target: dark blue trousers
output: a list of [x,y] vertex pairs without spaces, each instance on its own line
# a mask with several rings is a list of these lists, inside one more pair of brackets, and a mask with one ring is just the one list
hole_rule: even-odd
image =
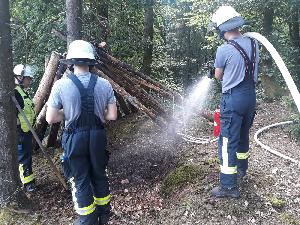
[[227,93],[222,94],[220,106],[221,133],[219,139],[218,147],[221,170],[220,177],[220,182],[222,187],[228,188],[237,187],[237,171],[240,170],[244,172],[248,169],[249,145],[249,130],[252,125],[255,114],[256,98],[255,89],[252,80],[245,80]]
[[21,182],[24,184],[31,183],[29,182],[34,182],[34,176],[32,172],[32,133],[30,132],[23,132],[20,127],[18,130],[18,154],[19,170]]
[[90,215],[96,210],[96,206],[102,206],[107,205],[110,201],[110,193],[108,179],[106,172],[109,157],[108,152],[106,149],[106,130],[97,128],[93,129],[77,128],[72,133],[64,132],[62,140],[62,145],[64,150],[63,163],[64,172],[71,184],[72,188],[72,194],[76,212],[80,215]]

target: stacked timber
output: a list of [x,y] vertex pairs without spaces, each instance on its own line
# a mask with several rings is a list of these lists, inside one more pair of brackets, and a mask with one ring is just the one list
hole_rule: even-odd
[[[129,65],[108,54],[101,44],[95,47],[98,56],[97,58],[98,64],[94,67],[92,72],[109,81],[113,87],[117,101],[118,110],[122,115],[126,115],[134,113],[138,111],[145,113],[150,118],[159,126],[165,128],[170,122],[172,118],[170,117],[171,113],[167,111],[165,106],[161,104],[160,98],[167,99],[171,101],[181,102],[182,96],[175,91],[156,81],[142,73],[135,70]],[[35,105],[35,109],[37,113],[37,118],[35,128],[41,140],[44,138],[48,125],[45,119],[46,106],[45,104],[47,101],[53,85],[58,79],[60,79],[67,69],[65,65],[59,63],[59,61],[63,56],[57,53],[53,52],[47,63],[45,71],[37,91],[33,99]],[[46,148],[47,147],[57,147],[57,136],[60,127],[60,123],[51,125]]]

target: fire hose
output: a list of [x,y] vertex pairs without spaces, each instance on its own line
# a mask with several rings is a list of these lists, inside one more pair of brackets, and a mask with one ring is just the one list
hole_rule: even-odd
[[[264,37],[258,33],[253,32],[249,32],[244,34],[244,35],[255,39],[262,43],[264,45],[271,55],[283,76],[285,81],[286,82],[289,89],[299,112],[300,114],[300,94],[284,62],[272,44]],[[277,151],[272,149],[268,146],[259,141],[258,136],[264,131],[273,127],[289,124],[293,123],[293,121],[285,121],[287,122],[275,123],[267,126],[260,129],[255,133],[254,138],[254,139],[258,145],[259,144],[263,149],[265,149],[271,153],[276,155],[287,160],[289,160],[295,163],[299,163],[300,165],[300,161],[296,160]],[[205,144],[210,143],[217,140],[217,138],[212,140],[200,138],[196,138],[185,134],[179,133],[182,137],[185,140],[189,142],[200,144]]]
[[[261,34],[253,32],[249,32],[244,34],[244,36],[250,37],[255,39],[264,45],[265,48],[267,49],[274,60],[280,71],[290,91],[296,105],[299,113],[300,113],[300,94],[284,62],[279,54],[272,44],[263,36]],[[285,121],[287,122],[276,123],[262,128],[255,133],[254,138],[257,144],[258,144],[263,148],[268,151],[280,157],[291,161],[295,163],[299,163],[299,161],[298,161],[270,148],[269,146],[265,145],[259,141],[258,136],[259,134],[263,132],[263,131],[276,126],[279,126],[293,123],[293,121]]]
[[276,155],[280,157],[293,162],[293,163],[297,163],[300,164],[300,161],[294,159],[279,152],[270,148],[270,147],[262,143],[258,138],[259,135],[264,131],[273,127],[289,124],[291,124],[294,122],[292,121],[284,121],[286,122],[282,122],[269,125],[260,129],[256,132],[254,136],[254,140],[263,148],[270,152],[271,153]]
[[59,180],[65,189],[66,191],[68,188],[68,187],[65,181],[56,167],[50,157],[47,153],[45,148],[42,144],[38,136],[28,120],[26,116],[20,106],[15,97],[16,96],[11,96],[12,100],[16,106],[18,110],[22,116],[27,125],[32,133],[35,139],[43,153],[48,162],[50,166],[53,170]]

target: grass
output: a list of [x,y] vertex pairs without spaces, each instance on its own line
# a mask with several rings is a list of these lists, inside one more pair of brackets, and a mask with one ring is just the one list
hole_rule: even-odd
[[275,196],[269,196],[268,199],[269,202],[271,203],[272,207],[279,209],[283,208],[286,204],[285,200],[282,199]]
[[192,165],[181,165],[168,174],[164,180],[161,187],[161,193],[166,196],[168,196],[178,188],[186,184],[191,183],[195,183],[204,177],[205,172],[205,168],[202,167],[204,166]]
[[28,213],[22,213],[14,212],[6,208],[0,210],[0,225],[15,225],[19,224],[26,225],[41,225],[40,221],[40,217],[37,215],[32,214]]
[[281,221],[287,224],[296,225],[300,225],[300,220],[296,218],[292,215],[288,213],[284,213],[280,215],[280,217]]

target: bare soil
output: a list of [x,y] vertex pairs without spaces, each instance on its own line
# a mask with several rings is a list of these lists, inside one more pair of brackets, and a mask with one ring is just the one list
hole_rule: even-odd
[[[109,175],[113,198],[112,202],[114,214],[109,224],[114,225],[171,225],[248,224],[275,225],[292,224],[300,225],[300,166],[271,154],[263,149],[254,142],[253,135],[260,128],[269,124],[288,120],[290,113],[280,102],[258,104],[257,115],[251,133],[251,156],[248,174],[240,184],[241,198],[237,200],[231,199],[216,199],[211,197],[211,189],[218,184],[218,177],[217,142],[201,145],[187,142],[159,128],[143,115],[136,115],[122,119],[110,125],[109,129],[109,148],[110,152]],[[26,220],[23,214],[17,213],[12,213],[14,218],[20,218],[4,224],[34,224],[69,225],[76,218],[70,192],[64,191],[47,164],[41,153],[34,155],[34,169],[36,174],[38,189],[36,193],[30,196],[36,207],[33,212],[26,214]],[[289,125],[268,130],[260,136],[260,140],[271,147],[300,161],[300,143],[290,137],[288,131]],[[212,124],[201,119],[193,132],[200,136],[212,136]],[[191,175],[182,173],[172,178],[172,171],[186,165],[197,170],[200,175],[187,180]],[[163,192],[170,183],[166,179],[173,179],[175,186],[167,193]],[[58,166],[61,150],[55,150],[53,158]],[[182,179],[188,182],[176,182]]]

